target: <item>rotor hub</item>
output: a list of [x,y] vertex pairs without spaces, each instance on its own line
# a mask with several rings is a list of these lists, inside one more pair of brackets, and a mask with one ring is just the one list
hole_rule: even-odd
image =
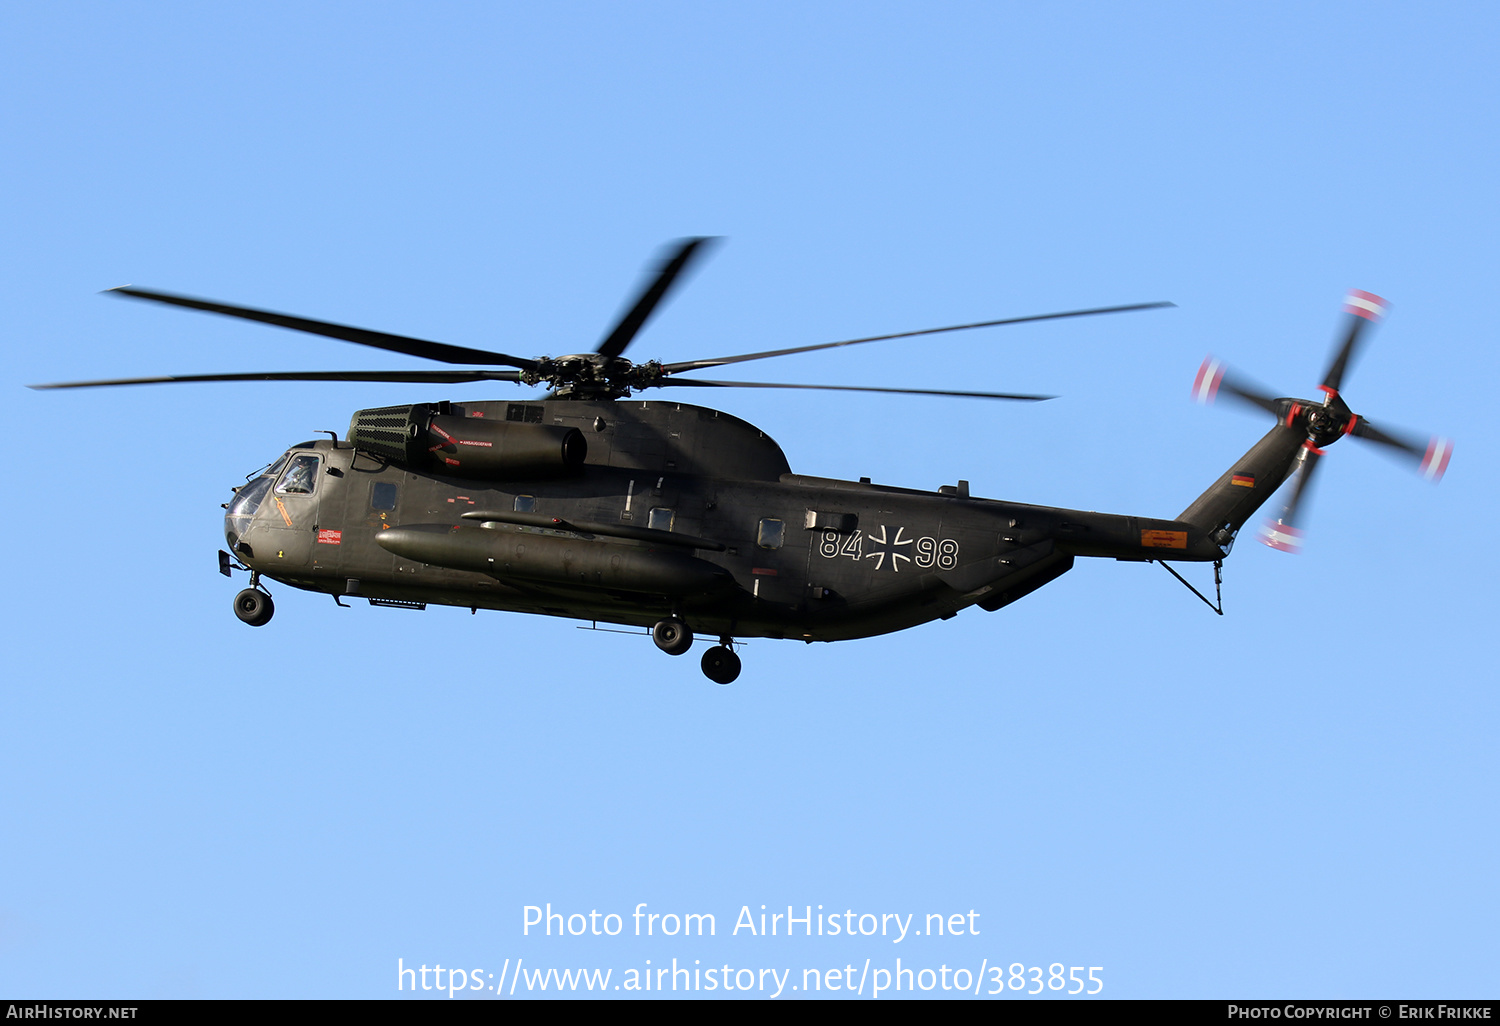
[[1280,401],[1285,411],[1281,423],[1290,428],[1300,428],[1305,431],[1312,444],[1321,449],[1350,433],[1355,423],[1359,418],[1346,408],[1340,409],[1332,405],[1315,403],[1304,399],[1286,399]]
[[553,387],[556,398],[597,399],[627,398],[634,391],[656,384],[662,378],[660,362],[653,361],[637,366],[628,359],[596,353],[584,353],[551,358],[537,358],[535,370],[522,374],[522,382],[533,385],[544,384]]
[[1309,411],[1307,419],[1307,429],[1311,439],[1320,448],[1332,443],[1346,433],[1350,417],[1324,407],[1314,407]]

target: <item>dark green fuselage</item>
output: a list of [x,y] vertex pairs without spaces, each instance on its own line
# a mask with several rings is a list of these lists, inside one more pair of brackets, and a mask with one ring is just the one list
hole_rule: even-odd
[[[443,407],[452,416],[578,428],[587,439],[587,456],[579,468],[517,479],[451,477],[326,439],[297,446],[260,485],[259,504],[234,502],[226,526],[234,556],[262,576],[305,590],[366,598],[534,613],[645,627],[676,614],[702,634],[830,641],[887,633],[948,616],[972,604],[996,610],[1068,571],[1076,556],[1202,561],[1221,559],[1238,528],[1284,479],[1304,436],[1278,426],[1177,520],[1138,518],[971,498],[963,485],[932,492],[794,475],[778,443],[751,425],[714,410],[670,402],[557,400],[520,403],[478,402]],[[314,483],[287,481],[295,466],[314,469]]]

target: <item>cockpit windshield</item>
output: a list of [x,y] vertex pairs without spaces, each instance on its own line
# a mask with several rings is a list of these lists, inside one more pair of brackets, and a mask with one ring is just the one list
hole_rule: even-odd
[[270,490],[274,478],[268,474],[257,478],[238,489],[228,508],[225,521],[226,540],[233,551],[239,539],[248,528],[254,515]]
[[240,488],[228,508],[228,517],[250,517],[257,511],[269,488],[272,479],[268,476],[263,476]]

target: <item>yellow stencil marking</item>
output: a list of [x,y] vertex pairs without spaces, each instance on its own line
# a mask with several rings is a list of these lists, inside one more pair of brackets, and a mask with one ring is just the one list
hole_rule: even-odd
[[1187,545],[1187,532],[1181,532],[1158,530],[1141,530],[1141,543],[1142,547],[1186,549]]
[[293,526],[293,522],[279,497],[275,497],[275,503],[282,517],[289,528]]

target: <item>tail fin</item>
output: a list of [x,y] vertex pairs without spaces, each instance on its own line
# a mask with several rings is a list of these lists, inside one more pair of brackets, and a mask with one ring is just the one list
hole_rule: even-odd
[[1306,431],[1288,427],[1280,421],[1209,488],[1176,518],[1213,535],[1221,531],[1228,532],[1224,540],[1230,539],[1285,481],[1306,438]]

